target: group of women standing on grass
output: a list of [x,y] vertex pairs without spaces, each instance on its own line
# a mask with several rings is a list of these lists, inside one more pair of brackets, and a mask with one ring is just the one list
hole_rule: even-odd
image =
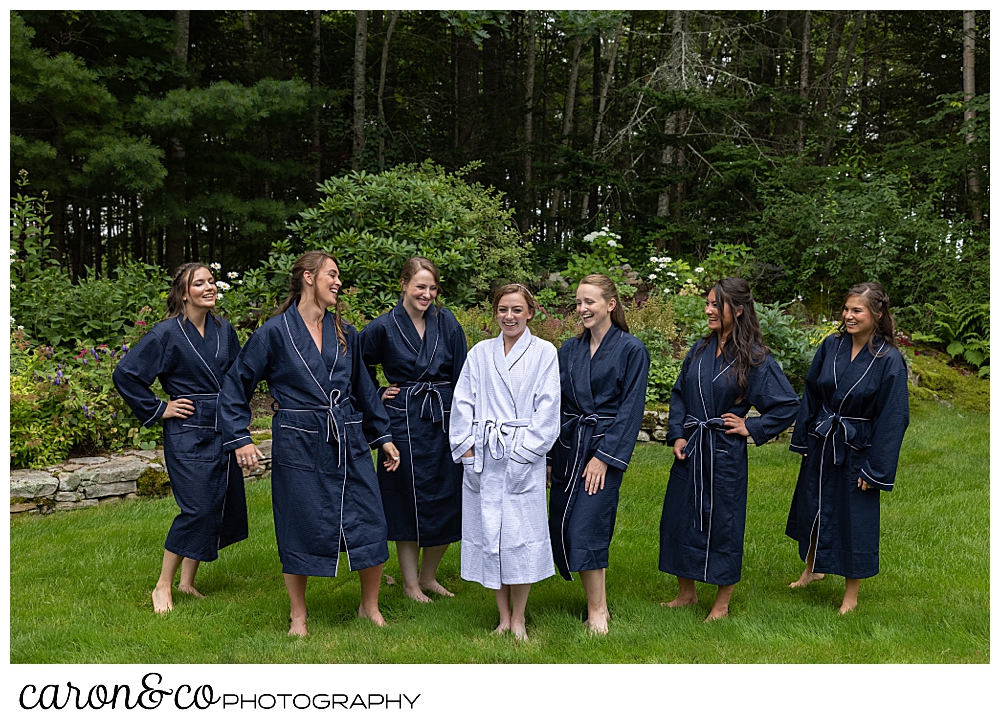
[[[418,602],[452,594],[437,579],[437,568],[450,543],[461,541],[461,576],[494,591],[502,631],[526,640],[525,609],[531,584],[553,575],[579,573],[587,599],[586,626],[594,633],[607,633],[606,570],[622,481],[643,419],[649,353],[629,331],[614,283],[605,275],[589,275],[578,284],[575,303],[584,331],[557,349],[527,328],[538,307],[527,287],[512,283],[497,290],[492,305],[501,333],[467,350],[464,333],[451,311],[437,306],[440,274],[429,260],[414,256],[401,270],[400,303],[358,332],[342,320],[336,303],[342,282],[334,257],[316,250],[302,255],[292,268],[288,299],[240,350],[233,327],[213,313],[216,288],[208,267],[186,264],[175,273],[168,302],[169,316],[139,342],[114,371],[115,386],[146,426],[164,420],[164,456],[180,511],[167,537],[161,574],[152,595],[155,612],[170,611],[173,576],[181,566],[180,591],[197,595],[193,580],[199,562],[216,559],[219,548],[248,537],[242,470],[259,470],[262,455],[250,439],[250,400],[259,382],[266,381],[276,409],[272,422],[272,501],[279,556],[290,602],[290,635],[307,634],[305,592],[309,576],[336,576],[341,551],[362,582],[358,615],[384,625],[377,599],[389,541],[395,541],[405,594]],[[891,488],[907,414],[905,365],[894,345],[893,324],[884,290],[872,282],[852,288],[845,301],[842,330],[824,341],[812,364],[801,404],[763,343],[747,282],[728,277],[709,291],[706,309],[711,334],[691,347],[671,395],[667,438],[675,454],[661,519],[660,569],[678,577],[679,593],[666,607],[695,604],[695,580],[720,586],[708,620],[723,617],[741,571],[747,488],[747,438],[761,445],[797,420],[791,448],[804,456],[786,532],[797,541],[807,569],[793,586],[805,585],[831,571],[848,578],[842,613],[856,605],[858,580],[877,573],[878,491]],[[149,388],[157,376],[171,400],[163,403]],[[388,384],[379,389],[375,369],[380,365]]]

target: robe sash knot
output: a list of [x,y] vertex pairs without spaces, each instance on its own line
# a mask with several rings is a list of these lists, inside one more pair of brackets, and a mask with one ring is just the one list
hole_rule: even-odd
[[485,457],[485,451],[488,450],[493,460],[503,460],[507,453],[507,443],[505,436],[512,436],[510,445],[513,449],[513,437],[516,433],[517,428],[529,427],[531,418],[517,418],[512,420],[500,421],[490,419],[474,423],[478,431],[474,452],[475,458],[473,471],[479,474],[483,472]]
[[405,390],[407,409],[411,400],[420,404],[420,419],[440,423],[443,431],[447,433],[447,427],[444,416],[444,401],[440,391],[449,387],[451,383],[447,381],[432,382],[428,381],[413,382],[408,381],[397,386],[404,392]]
[[563,415],[568,418],[562,425],[563,429],[568,431],[571,438],[575,440],[573,458],[567,458],[565,472],[567,479],[565,490],[568,493],[581,476],[584,465],[593,457],[593,440],[600,420],[615,420],[615,416],[592,414],[585,414],[575,415],[564,411]]
[[831,443],[835,466],[843,464],[845,457],[845,446],[853,441],[857,432],[854,422],[870,421],[870,418],[852,417],[843,416],[832,412],[824,405],[817,416],[812,433],[816,437],[823,438]]
[[287,412],[318,412],[326,414],[327,428],[325,442],[330,443],[331,439],[336,443],[338,459],[338,468],[343,467],[345,463],[345,454],[344,445],[346,444],[345,407],[338,404],[342,393],[339,389],[335,388],[328,393],[328,404],[324,407],[297,409],[288,409]]
[[[707,441],[709,462],[708,483],[710,487],[714,484],[714,468],[715,446],[713,431],[725,430],[725,424],[723,418],[717,417],[701,420],[689,414],[685,417],[683,428],[692,431],[683,450],[685,457],[691,457],[690,479],[695,491],[694,525],[699,531],[704,530],[706,513],[704,502],[705,476],[703,467],[704,457],[703,449]],[[707,514],[711,516],[711,499]]]

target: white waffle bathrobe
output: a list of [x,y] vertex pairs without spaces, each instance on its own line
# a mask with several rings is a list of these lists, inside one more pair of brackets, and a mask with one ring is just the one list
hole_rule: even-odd
[[[461,578],[477,582],[491,589],[499,589],[501,585],[533,583],[555,574],[547,523],[545,475],[546,455],[559,434],[560,381],[556,349],[551,343],[534,336],[527,329],[505,357],[502,335],[476,344],[469,353],[455,389],[450,424],[450,439],[453,458],[463,463],[463,484]],[[460,457],[471,448],[475,450],[473,459]]]

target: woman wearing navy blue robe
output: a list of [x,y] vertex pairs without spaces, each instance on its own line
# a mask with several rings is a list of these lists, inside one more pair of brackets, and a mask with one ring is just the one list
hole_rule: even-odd
[[441,284],[438,268],[427,258],[413,257],[406,262],[401,273],[401,302],[365,326],[359,336],[363,359],[376,383],[376,365],[381,364],[389,386],[379,394],[390,419],[393,441],[400,453],[400,466],[395,471],[378,468],[378,479],[388,530],[388,540],[395,541],[405,594],[416,601],[430,602],[425,592],[454,596],[436,580],[437,568],[450,543],[461,540],[462,465],[452,460],[447,430],[454,388],[467,354],[465,333],[451,312],[434,304]]
[[[671,394],[668,422],[668,443],[673,444],[675,458],[666,490],[660,529],[660,570],[678,577],[679,591],[677,598],[663,605],[672,608],[697,604],[696,580],[719,586],[716,599],[706,621],[726,617],[734,586],[741,578],[748,482],[747,438],[760,446],[790,426],[799,409],[799,399],[763,343],[749,287],[744,280],[730,277],[720,280],[709,293],[706,309],[711,335],[693,345],[686,357]],[[746,417],[751,405],[760,413],[758,417]]]
[[894,341],[895,331],[886,292],[880,284],[868,281],[851,288],[844,302],[841,329],[824,340],[813,359],[803,393],[802,403],[790,447],[803,456],[785,533],[798,542],[799,553],[807,568],[790,587],[801,588],[829,573],[845,576],[845,594],[840,610],[841,615],[856,607],[860,580],[876,575],[879,569],[880,492],[893,490],[902,439],[909,420],[906,364]]
[[227,431],[224,448],[235,451],[238,464],[249,470],[258,469],[260,456],[247,431],[251,421],[249,402],[259,382],[265,380],[278,409],[272,419],[272,504],[279,557],[290,601],[290,635],[307,635],[305,593],[308,576],[337,576],[340,552],[346,553],[349,569],[360,571],[361,599],[358,616],[385,625],[377,604],[383,563],[388,559],[385,521],[370,449],[380,445],[387,455],[386,468],[396,469],[399,454],[392,443],[388,419],[362,361],[356,331],[327,309],[336,305],[341,282],[336,261],[324,252],[312,251],[299,258],[293,267],[286,302],[247,342],[225,380],[219,406]]
[[578,337],[564,341],[558,352],[561,386],[561,433],[549,455],[551,474],[549,526],[555,564],[564,579],[572,580],[571,571],[579,572],[589,604],[586,624],[593,633],[607,634],[606,572],[622,480],[635,446],[644,411],[650,354],[640,340],[630,334],[614,282],[603,274],[584,276],[576,290],[576,308],[585,329]]
[[[200,562],[216,560],[219,549],[248,537],[248,528],[243,475],[230,453],[223,452],[217,405],[223,379],[241,349],[235,331],[227,321],[212,314],[218,294],[211,270],[202,264],[192,263],[180,266],[174,275],[168,297],[168,317],[154,327],[120,361],[113,373],[113,381],[119,393],[146,428],[162,420],[164,432],[164,460],[175,499],[180,509],[166,537],[160,576],[151,596],[156,613],[165,613],[173,609],[171,588],[178,566],[181,570],[179,591],[201,597],[193,583]],[[157,376],[170,399],[167,403],[157,398],[150,388]]]

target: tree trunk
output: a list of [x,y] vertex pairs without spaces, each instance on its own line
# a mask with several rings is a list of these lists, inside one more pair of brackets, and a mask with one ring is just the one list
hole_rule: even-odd
[[357,10],[356,15],[356,27],[354,53],[353,136],[352,170],[357,171],[361,168],[365,139],[364,125],[365,121],[365,86],[367,35],[367,10]]
[[830,29],[823,66],[817,83],[822,85],[819,89],[815,111],[817,116],[821,118],[829,103],[829,95],[832,88],[831,77],[834,64],[839,53],[841,36],[845,20],[843,14],[839,12],[832,12],[830,20]]
[[[975,62],[974,57],[976,32],[975,17],[975,11],[963,11],[963,80],[964,100],[966,107],[964,115],[965,123],[971,123],[976,117],[975,111],[968,107],[975,94]],[[978,224],[982,224],[982,211],[979,201],[980,186],[978,171],[974,163],[970,163],[968,170],[968,185],[970,200],[970,210],[973,221]],[[970,125],[970,132],[965,136],[966,144],[970,145],[976,140]]]
[[456,130],[455,147],[458,159],[463,163],[475,153],[474,137],[477,125],[476,103],[479,90],[477,49],[470,32],[456,33]]
[[536,66],[536,11],[526,10],[528,23],[527,27],[526,48],[524,136],[524,175],[523,188],[526,208],[521,209],[521,221],[519,226],[522,233],[526,233],[530,225],[527,219],[535,213],[534,196],[531,188],[533,157],[532,150],[533,132],[534,93]]
[[[684,87],[683,69],[686,17],[688,11],[674,10],[673,15],[673,27],[671,37],[671,43],[668,59],[668,74],[667,87],[676,90]],[[671,187],[668,186],[659,191],[656,216],[662,219],[667,218],[670,214]],[[671,140],[667,140],[661,154],[661,167],[665,170],[675,164],[676,148]],[[677,134],[679,126],[677,112],[670,112],[664,123],[664,135],[673,136]]]
[[797,149],[799,154],[804,153],[805,143],[805,119],[807,114],[809,91],[809,72],[811,59],[810,52],[811,20],[811,11],[806,10],[804,14],[802,36],[799,92],[803,103],[803,107],[798,120],[798,142]]
[[[168,167],[169,171],[165,184],[170,206],[166,232],[164,263],[170,274],[185,261],[185,239],[186,235],[185,222],[185,150],[180,138],[172,137],[167,140]],[[173,50],[174,56],[183,67],[187,67],[190,30],[190,10],[177,10],[175,16],[175,44]]]
[[[610,86],[613,78],[615,65],[624,25],[624,17],[622,17],[617,27],[610,55],[608,68],[603,80],[600,85],[597,108],[595,115],[595,124],[591,160],[595,161],[598,155],[607,98]],[[584,195],[581,205],[581,220],[585,220],[590,214],[590,201],[591,195],[589,191]],[[594,192],[594,199],[596,203],[596,186]]]
[[865,11],[858,11],[855,16],[854,27],[845,52],[844,65],[841,77],[841,81],[835,101],[832,108],[827,126],[827,134],[823,153],[820,165],[824,166],[828,165],[838,125],[837,120],[841,112],[841,107],[844,101],[851,68],[853,61],[857,38],[858,38],[864,17]]
[[[573,43],[573,51],[570,72],[570,76],[566,94],[563,116],[563,122],[559,163],[560,168],[565,162],[566,152],[569,146],[570,136],[573,125],[576,92],[578,83],[580,60],[583,39],[582,35],[575,35]],[[552,205],[550,209],[550,223],[551,233],[549,238],[553,240],[556,232],[555,223],[559,213],[562,200],[560,185],[563,175],[561,169],[557,175],[552,197]]]
[[378,155],[377,153],[379,172],[384,171],[385,166],[384,157],[385,134],[388,130],[385,118],[383,99],[386,76],[389,46],[393,30],[401,11],[394,9],[391,13],[385,38],[383,44],[380,67],[379,85],[377,98],[378,110]]
[[312,62],[312,86],[314,93],[314,107],[312,111],[311,125],[312,139],[312,149],[314,157],[313,166],[314,198],[319,199],[319,192],[318,187],[322,180],[322,153],[320,123],[321,104],[318,97],[318,92],[320,87],[321,69],[321,10],[312,10],[313,23],[312,36],[313,43]]

